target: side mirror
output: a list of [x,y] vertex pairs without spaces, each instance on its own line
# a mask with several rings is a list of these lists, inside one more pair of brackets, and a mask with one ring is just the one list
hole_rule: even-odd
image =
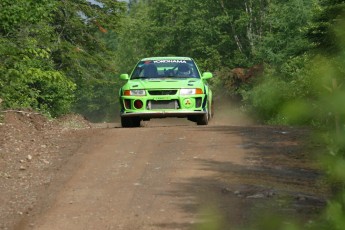
[[212,78],[213,76],[211,72],[204,72],[202,75],[202,79],[204,80]]
[[129,75],[127,74],[121,74],[120,77],[121,80],[129,80]]

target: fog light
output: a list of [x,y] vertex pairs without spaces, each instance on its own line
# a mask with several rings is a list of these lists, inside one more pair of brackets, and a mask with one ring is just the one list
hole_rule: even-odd
[[135,100],[134,103],[134,107],[137,109],[141,109],[143,106],[143,102],[140,100]]
[[125,105],[126,110],[127,109],[131,109],[131,101],[127,99],[125,101],[124,99]]

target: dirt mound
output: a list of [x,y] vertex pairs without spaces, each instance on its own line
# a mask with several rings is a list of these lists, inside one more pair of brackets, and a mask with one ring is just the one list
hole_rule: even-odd
[[51,182],[59,168],[70,154],[77,148],[76,143],[76,138],[84,138],[83,134],[72,135],[75,130],[86,129],[91,126],[85,119],[77,115],[69,115],[56,120],[50,120],[41,114],[31,111],[4,111],[0,120],[0,204],[0,229],[11,229],[18,220],[29,214],[39,199],[39,195],[41,190],[46,188]]
[[71,129],[76,129],[91,128],[91,123],[84,117],[78,114],[67,114],[69,115],[65,115],[57,119],[56,121],[61,127]]

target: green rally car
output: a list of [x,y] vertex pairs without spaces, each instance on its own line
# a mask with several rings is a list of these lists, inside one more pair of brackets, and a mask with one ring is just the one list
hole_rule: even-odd
[[212,73],[208,72],[201,74],[196,64],[192,58],[186,57],[153,57],[140,60],[135,67],[130,75],[121,73],[120,78],[128,82],[120,89],[119,95],[121,108],[120,114],[122,127],[139,127],[142,120],[149,120],[152,118],[160,118],[173,117],[186,118],[200,125],[207,125],[209,120],[212,116],[212,92],[208,85],[206,80],[212,77]]

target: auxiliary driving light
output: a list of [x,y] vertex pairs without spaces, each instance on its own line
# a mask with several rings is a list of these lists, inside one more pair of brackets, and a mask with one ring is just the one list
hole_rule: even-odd
[[134,107],[137,109],[141,109],[143,106],[143,102],[140,100],[135,100],[134,103]]

